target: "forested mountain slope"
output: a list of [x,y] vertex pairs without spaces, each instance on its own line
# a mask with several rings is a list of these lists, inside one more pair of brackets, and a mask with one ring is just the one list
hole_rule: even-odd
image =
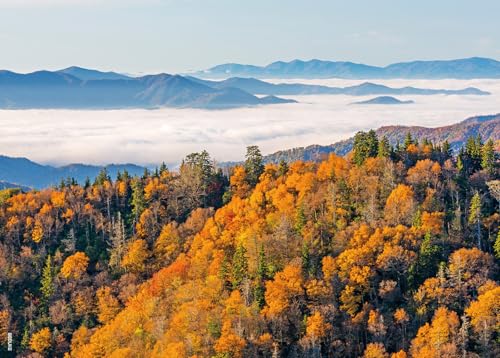
[[[410,134],[419,142],[425,138],[436,143],[440,143],[446,141],[450,144],[452,150],[456,152],[464,145],[467,139],[472,136],[481,135],[484,140],[491,139],[495,141],[500,140],[500,114],[490,115],[472,117],[456,124],[441,127],[431,128],[416,126],[385,126],[376,130],[376,134],[380,137],[387,137],[391,145],[396,146],[398,143],[403,144],[407,135]],[[352,150],[354,141],[354,137],[327,146],[315,145],[284,150],[268,155],[264,157],[265,162],[272,163],[278,163],[282,160],[289,162],[300,160],[310,160],[317,161],[325,158],[329,153],[333,153],[343,156]]]
[[358,133],[353,153],[345,159],[332,154],[323,162],[301,162],[264,165],[257,147],[249,147],[245,164],[234,168],[229,182],[213,165],[206,151],[187,156],[178,174],[162,168],[157,173],[134,178],[121,175],[114,182],[103,172],[93,185],[83,187],[71,184],[38,192],[7,192],[0,203],[0,338],[5,342],[7,332],[13,332],[16,354],[81,357],[358,357],[420,357],[497,356],[500,291],[497,266],[500,253],[499,215],[500,182],[493,142],[471,137],[456,157],[446,145],[408,139],[403,148],[392,148],[387,141],[370,132]]

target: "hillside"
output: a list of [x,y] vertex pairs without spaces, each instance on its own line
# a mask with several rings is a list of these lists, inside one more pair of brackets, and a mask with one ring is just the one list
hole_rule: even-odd
[[145,168],[132,164],[113,164],[105,166],[106,167],[81,164],[72,164],[59,167],[55,167],[47,165],[41,165],[24,158],[14,158],[0,155],[0,187],[2,187],[2,182],[10,183],[10,185],[40,189],[59,184],[63,180],[70,178],[74,178],[78,183],[83,184],[88,177],[92,182],[97,176],[101,170],[105,168],[107,172],[112,178],[116,178],[118,172],[122,172],[127,171],[131,176],[143,174]]
[[165,107],[221,109],[269,104],[292,103],[296,101],[272,97],[259,98],[238,88],[227,88],[221,89],[213,88],[178,75],[161,74],[132,78],[112,73],[105,73],[73,67],[56,72],[40,71],[27,74],[20,74],[8,71],[0,71],[0,109],[110,109],[143,108],[151,109]]
[[465,59],[447,60],[414,61],[391,64],[385,67],[372,66],[350,62],[314,60],[307,61],[295,60],[288,62],[278,61],[265,66],[244,65],[231,63],[218,65],[206,70],[197,72],[193,75],[210,78],[224,78],[237,76],[244,77],[269,78],[334,78],[359,79],[372,79],[381,78],[392,79],[396,78],[427,79],[442,79],[446,78],[461,79],[484,78],[500,78],[500,62],[493,59],[474,57]]
[[[295,162],[288,165],[264,165],[257,147],[248,147],[245,164],[234,169],[230,180],[219,174],[207,152],[189,154],[178,173],[162,168],[156,173],[134,178],[122,176],[115,181],[102,176],[89,186],[68,185],[23,193],[13,189],[0,192],[0,339],[7,339],[7,332],[12,333],[14,355],[26,357],[220,358],[267,357],[385,357],[497,357],[500,353],[496,338],[500,293],[498,271],[500,239],[498,206],[499,168],[490,141],[483,145],[473,137],[458,158],[439,147],[412,143],[393,153],[389,145],[373,146],[380,139],[370,134],[358,140],[352,159],[333,155],[318,163]],[[6,345],[0,345],[0,356],[9,356]],[[483,117],[469,122],[488,122]]]
[[[415,126],[388,126],[382,127],[376,130],[377,135],[380,137],[386,136],[391,144],[403,143],[408,132],[416,139],[420,141],[426,138],[435,143],[441,143],[447,140],[451,146],[452,150],[457,151],[460,147],[464,145],[468,137],[480,134],[484,141],[489,139],[500,140],[500,114],[493,115],[472,117],[456,124],[434,128],[430,128]],[[299,147],[281,151],[264,156],[265,162],[274,163],[278,163],[282,160],[289,162],[300,160],[310,160],[317,161],[325,157],[330,153],[335,153],[339,155],[345,155],[352,150],[353,144],[353,137],[327,146],[315,145],[304,147]]]

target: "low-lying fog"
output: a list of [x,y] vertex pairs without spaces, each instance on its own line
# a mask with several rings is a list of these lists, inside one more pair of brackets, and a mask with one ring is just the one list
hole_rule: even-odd
[[[139,164],[177,163],[188,153],[205,149],[218,161],[242,160],[247,145],[257,144],[265,154],[278,150],[313,144],[330,144],[353,135],[356,131],[396,124],[434,127],[455,123],[476,114],[492,114],[500,112],[500,80],[376,80],[372,81],[393,87],[412,86],[416,87],[456,89],[471,86],[491,92],[491,96],[394,96],[402,100],[414,100],[415,104],[397,105],[349,105],[350,103],[369,99],[376,96],[355,97],[338,95],[294,96],[300,103],[228,110],[203,110],[181,109],[96,111],[48,110],[0,110],[0,154],[11,156],[23,156],[35,161],[59,165],[76,162],[103,164],[131,162]],[[273,80],[273,82],[298,82],[342,86],[358,84],[365,81],[329,79],[325,80]]]

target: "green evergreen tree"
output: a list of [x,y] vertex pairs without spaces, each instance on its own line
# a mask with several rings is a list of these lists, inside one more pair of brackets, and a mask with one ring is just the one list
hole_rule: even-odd
[[388,139],[386,136],[382,136],[384,137],[379,141],[378,150],[378,157],[380,157],[387,158],[391,156],[392,150]]
[[414,140],[410,132],[407,132],[406,136],[405,137],[404,144],[404,148],[406,151],[411,144],[415,144]]
[[162,162],[160,166],[159,171],[160,175],[166,172],[168,172],[168,168],[166,164],[164,163],[166,162]]
[[48,255],[46,260],[45,265],[42,271],[41,284],[40,291],[42,294],[42,298],[45,303],[48,303],[51,298],[55,292],[54,277],[55,276],[53,267],[52,266],[52,259],[51,255]]
[[257,184],[260,176],[264,170],[263,157],[258,146],[247,146],[247,152],[245,156],[245,162],[244,167],[245,169],[247,182],[253,187]]
[[240,243],[237,247],[233,256],[232,269],[232,283],[233,289],[239,288],[241,284],[248,275],[248,263],[246,254],[247,252],[245,247]]
[[441,147],[441,151],[443,155],[444,159],[445,160],[450,158],[452,154],[451,147],[448,141],[446,140],[445,140]]
[[419,250],[417,262],[409,268],[408,279],[411,288],[417,288],[426,278],[435,276],[441,256],[441,249],[439,246],[432,243],[431,233],[426,233]]
[[481,220],[482,216],[481,211],[481,207],[482,205],[480,196],[477,191],[472,198],[470,203],[469,212],[468,223],[471,225],[475,225],[475,229],[478,247],[480,250],[482,246],[481,241]]
[[296,231],[300,234],[307,221],[307,219],[304,212],[304,208],[303,205],[300,205],[296,211],[295,226]]
[[357,132],[354,138],[353,153],[353,161],[357,166],[362,165],[367,158],[372,157],[377,157],[379,145],[377,136],[374,130],[370,130],[369,132]]
[[268,270],[266,258],[263,245],[262,245],[259,251],[258,260],[257,270],[256,285],[254,291],[255,302],[256,302],[259,308],[263,308],[265,304],[265,284],[264,286],[265,281],[268,277]]
[[281,159],[279,163],[278,170],[278,175],[281,176],[285,175],[288,172],[289,168],[288,164],[285,160]]
[[232,289],[231,278],[230,262],[229,261],[226,255],[225,254],[221,264],[218,275],[221,280],[223,281],[223,285],[225,289],[230,290]]
[[203,188],[205,190],[207,190],[211,183],[215,174],[215,167],[211,158],[209,154],[205,149],[201,153],[191,153],[184,159],[183,164],[189,166],[197,172],[201,179]]
[[486,170],[489,174],[494,174],[495,168],[495,156],[494,143],[490,138],[482,148],[481,159],[481,165],[482,169]]
[[497,236],[496,240],[494,244],[494,249],[495,257],[498,259],[500,259],[500,229],[497,234]]
[[94,185],[98,185],[99,186],[103,185],[105,181],[109,181],[111,180],[109,174],[108,176],[107,170],[108,169],[104,168],[98,173],[94,182]]
[[137,223],[140,216],[144,210],[146,205],[144,195],[144,191],[141,179],[136,178],[136,179],[132,181],[131,185],[132,189],[131,203],[133,220],[133,224]]

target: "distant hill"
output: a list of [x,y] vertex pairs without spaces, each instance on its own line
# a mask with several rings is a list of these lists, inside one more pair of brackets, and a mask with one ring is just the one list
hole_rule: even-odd
[[[75,179],[82,185],[88,176],[92,181],[104,167],[98,166],[79,164],[73,164],[60,167],[55,167],[47,165],[42,165],[31,161],[25,158],[14,158],[0,155],[0,189],[12,187],[26,187],[38,189],[59,184],[61,180],[71,177]],[[105,167],[108,173],[111,177],[115,178],[118,172],[128,171],[131,176],[143,174],[145,168],[132,164],[112,164]]]
[[488,95],[491,93],[472,87],[456,90],[440,89],[430,89],[410,87],[394,88],[378,84],[367,82],[358,85],[343,87],[332,87],[320,85],[312,85],[297,83],[285,83],[275,84],[252,78],[233,77],[220,81],[206,80],[193,77],[187,77],[191,80],[213,88],[238,88],[252,94],[269,95],[306,95],[329,94],[334,95],[341,94],[357,96],[372,95],[434,95],[438,94],[455,95]]
[[10,189],[15,189],[17,188],[22,190],[24,191],[28,191],[32,189],[29,187],[24,186],[11,183],[3,181],[0,181],[0,192],[1,190]]
[[411,104],[415,102],[411,100],[409,100],[403,101],[391,96],[380,96],[368,100],[362,101],[354,102],[351,104],[358,105],[369,105],[373,104],[388,105],[394,105]]
[[195,108],[221,109],[269,104],[291,103],[296,101],[271,96],[263,98],[257,97],[238,88],[214,88],[178,75],[161,74],[132,78],[112,73],[105,73],[73,67],[68,69],[56,72],[40,71],[27,74],[20,74],[8,71],[0,71],[0,109],[109,109],[142,108],[150,109],[164,107]]
[[126,79],[130,79],[131,77],[121,74],[114,72],[103,72],[95,70],[83,68],[81,67],[73,66],[57,71],[59,73],[68,74],[85,81],[92,80],[113,80]]
[[391,64],[385,67],[372,66],[350,62],[328,61],[314,59],[309,61],[295,60],[288,62],[278,61],[265,66],[244,65],[231,63],[218,65],[207,70],[198,72],[194,75],[209,78],[224,78],[237,76],[244,77],[269,78],[333,78],[366,79],[386,78],[437,79],[451,78],[458,79],[485,78],[500,78],[500,62],[493,59],[473,57],[464,59],[448,60],[414,61]]
[[[500,113],[495,115],[479,116],[469,118],[461,122],[452,125],[434,128],[430,128],[417,126],[386,126],[379,128],[376,132],[379,137],[386,136],[392,145],[396,145],[399,140],[401,144],[409,131],[415,139],[421,140],[427,138],[436,143],[441,143],[446,140],[450,143],[452,150],[457,151],[465,142],[471,136],[475,136],[479,133],[485,141],[491,138],[496,141],[500,139]],[[330,145],[325,146],[317,145],[313,145],[305,147],[300,147],[279,151],[264,157],[265,163],[278,163],[282,160],[289,162],[298,160],[317,161],[330,153],[335,153],[342,156],[350,152],[353,146],[353,137]]]

